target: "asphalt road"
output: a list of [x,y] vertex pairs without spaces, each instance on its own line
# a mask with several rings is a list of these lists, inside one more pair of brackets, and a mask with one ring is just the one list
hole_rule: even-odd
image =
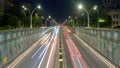
[[84,42],[76,35],[75,34],[70,32],[67,28],[62,28],[61,31],[62,41],[64,49],[65,54],[66,66],[68,68],[117,68],[116,66],[107,59],[105,58],[92,48]]
[[57,49],[58,43],[58,34],[59,30],[58,32],[59,28],[57,27],[55,27],[53,28],[46,33],[43,34],[41,38],[24,52],[13,61],[9,64],[4,67],[5,68],[55,68],[56,59],[55,60],[56,56]]

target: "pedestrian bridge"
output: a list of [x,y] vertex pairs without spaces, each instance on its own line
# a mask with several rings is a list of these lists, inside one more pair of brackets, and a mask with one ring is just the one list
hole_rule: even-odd
[[[114,62],[115,64],[120,65],[120,30],[103,29],[99,29],[87,28],[75,27],[77,28],[74,28],[76,34],[83,40],[93,48],[103,55],[104,56]],[[38,40],[42,35],[43,34],[48,31],[49,28],[42,28],[38,29],[22,29],[16,30],[4,31],[0,32],[0,66],[4,65],[5,64],[14,58],[21,53],[32,44]]]

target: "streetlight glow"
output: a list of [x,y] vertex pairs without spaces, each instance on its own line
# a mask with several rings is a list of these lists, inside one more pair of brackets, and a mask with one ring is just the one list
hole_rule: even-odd
[[41,8],[41,6],[39,4],[37,7],[32,10],[32,12],[30,12],[30,10],[24,6],[21,7],[25,10],[29,10],[28,11],[30,15],[30,28],[32,28],[32,16],[35,11],[36,10]]
[[24,9],[25,10],[27,10],[26,6]]
[[93,8],[95,11],[97,9],[97,5],[96,4]]
[[42,7],[39,5],[36,7],[39,9]]
[[25,6],[22,6],[22,8],[25,8]]
[[21,7],[25,10],[26,10],[28,9],[24,6]]
[[88,24],[87,27],[91,26],[90,25],[90,14],[93,8],[95,11],[97,8],[96,4],[94,7],[92,7],[88,12],[81,4],[79,5],[78,6],[79,9],[83,9],[87,14],[87,20]]
[[80,4],[79,6],[78,4],[78,8],[81,9],[84,7]]
[[49,20],[51,17],[52,16],[48,16]]

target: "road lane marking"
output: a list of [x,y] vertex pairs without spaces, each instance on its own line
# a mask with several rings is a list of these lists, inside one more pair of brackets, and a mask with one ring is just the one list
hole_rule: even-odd
[[[37,60],[41,60],[40,59],[44,54],[47,50],[47,45],[42,52]],[[37,61],[33,67],[33,68],[37,68],[36,67],[38,63],[37,64]]]
[[55,31],[55,36],[53,40],[53,41],[52,45],[53,43],[50,53],[47,64],[46,68],[50,68],[49,67],[50,60],[52,56],[53,50],[53,49],[57,48],[55,47],[57,44],[57,39],[58,29],[56,27],[55,29],[56,33]]
[[85,63],[82,57],[82,54],[81,53],[76,46],[72,39],[70,39],[70,41],[77,52],[77,54],[82,63],[84,67],[84,68],[88,68],[88,67]]
[[[42,52],[37,60],[40,60],[40,59],[44,54],[47,50],[47,45],[49,41],[50,37],[49,37],[43,46],[45,46]],[[38,63],[38,61],[36,61],[36,62],[33,67],[33,68],[37,68],[36,67]]]
[[74,54],[71,47],[70,46],[70,45],[67,39],[66,40],[66,44],[67,44],[70,55],[74,66],[74,68],[76,68],[76,65],[73,58]]
[[46,40],[49,38],[50,34],[48,34],[44,41],[45,41],[46,41],[45,43],[41,45],[41,47],[35,52],[31,58],[32,59],[36,56],[34,55],[38,55],[37,54],[41,49],[47,42],[47,41]]
[[94,54],[102,61],[109,67],[111,68],[115,68],[115,66],[106,59],[93,49],[86,43],[75,34],[74,34],[86,47]]
[[71,55],[72,56],[74,56],[74,52],[72,50],[72,48],[71,48],[69,43],[67,39],[66,38],[66,42]]
[[56,42],[56,37],[55,37],[53,42],[54,42],[51,49],[49,57],[46,68],[50,68],[49,67],[50,60],[53,52],[54,47],[55,49],[56,44],[55,40]]
[[42,56],[47,50],[47,46],[46,46],[40,55],[39,58],[39,60]]
[[41,65],[45,56],[47,52],[51,42],[53,40],[54,32],[50,40],[50,42],[46,45],[48,46],[46,51],[43,56],[38,66],[38,68],[41,68]]
[[[69,45],[71,44],[70,48],[71,46],[72,49],[72,51],[73,49],[76,55],[74,56],[77,56],[79,59],[79,63],[81,61],[82,62],[82,66],[84,66],[84,68],[88,68],[88,67],[84,61],[82,57],[82,55],[78,49],[77,48],[75,44],[72,40],[69,34],[66,32],[66,34],[68,38],[66,39],[68,39],[70,44]],[[78,64],[81,66],[81,63]],[[75,60],[74,59],[74,61],[75,61]],[[76,66],[77,66],[77,65],[76,64]]]

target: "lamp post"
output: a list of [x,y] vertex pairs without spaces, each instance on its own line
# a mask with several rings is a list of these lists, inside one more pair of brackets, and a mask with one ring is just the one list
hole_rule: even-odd
[[77,8],[81,9],[85,10],[85,11],[87,14],[87,20],[88,24],[87,27],[91,26],[90,25],[90,14],[93,8],[95,11],[97,8],[97,6],[96,5],[88,11],[84,8],[83,7],[81,4],[77,6],[79,7]]
[[32,12],[30,12],[30,10],[24,6],[21,7],[25,10],[29,10],[28,11],[30,15],[30,27],[32,30],[32,16],[35,11],[36,10],[41,8],[41,6],[39,4],[37,7],[32,10]]

